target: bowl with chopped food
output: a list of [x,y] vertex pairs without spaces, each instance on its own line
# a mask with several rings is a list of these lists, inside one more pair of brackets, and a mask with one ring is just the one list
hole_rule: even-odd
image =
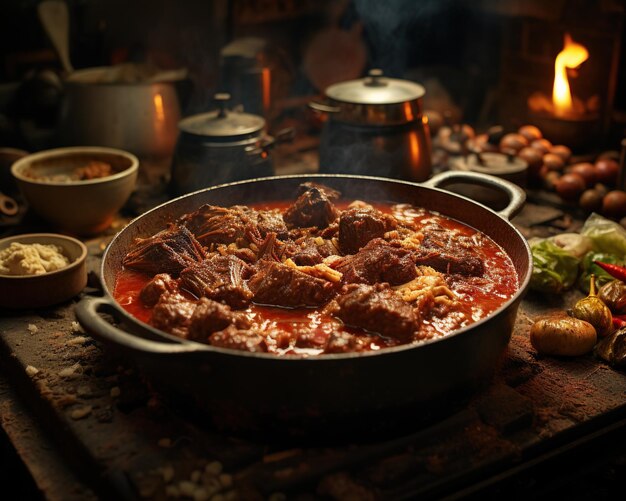
[[45,307],[63,302],[79,294],[87,283],[87,275],[86,264],[87,248],[81,241],[65,235],[46,233],[32,233],[13,236],[0,240],[0,303],[0,307],[18,309]]
[[47,150],[29,155],[19,160],[12,166],[11,171],[30,208],[41,217],[62,230],[81,235],[93,235],[99,233],[109,227],[115,215],[129,198],[135,186],[138,170],[138,159],[133,154],[117,149],[101,147],[84,147],[80,146]]

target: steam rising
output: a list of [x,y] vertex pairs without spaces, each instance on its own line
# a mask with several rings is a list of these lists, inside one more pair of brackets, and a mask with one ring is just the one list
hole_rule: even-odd
[[444,9],[450,4],[450,0],[391,0],[387,1],[373,0],[354,0],[354,5],[359,16],[364,22],[366,35],[369,40],[372,51],[370,62],[373,67],[382,68],[389,76],[402,76],[407,62],[407,54],[411,44],[423,37],[419,26],[424,23],[428,23],[434,12]]

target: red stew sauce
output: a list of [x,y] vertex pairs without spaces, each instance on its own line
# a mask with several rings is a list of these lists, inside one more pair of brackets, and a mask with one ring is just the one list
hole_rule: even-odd
[[[515,294],[519,287],[519,280],[511,259],[500,246],[481,232],[459,222],[432,212],[405,204],[388,205],[381,203],[372,203],[375,208],[400,220],[415,223],[419,227],[435,222],[449,231],[472,239],[475,244],[473,248],[483,259],[485,271],[482,276],[455,276],[446,282],[457,297],[456,307],[442,316],[432,315],[422,321],[418,339],[426,339],[443,336],[483,318],[497,309]],[[319,355],[323,349],[314,347],[300,348],[289,342],[289,337],[304,328],[311,333],[309,346],[318,344],[321,348],[333,332],[343,331],[359,337],[363,350],[376,350],[401,344],[398,340],[344,325],[339,319],[321,313],[318,309],[273,307],[251,304],[244,312],[252,322],[253,326],[263,332],[271,332],[267,339],[268,352],[278,354]],[[116,301],[129,313],[142,322],[150,324],[152,310],[141,303],[138,293],[152,277],[133,270],[123,269],[118,273],[113,294]],[[258,210],[285,209],[291,202],[280,202],[251,205]],[[347,208],[348,202],[335,204],[341,210]],[[190,299],[195,299],[193,295],[182,291]]]

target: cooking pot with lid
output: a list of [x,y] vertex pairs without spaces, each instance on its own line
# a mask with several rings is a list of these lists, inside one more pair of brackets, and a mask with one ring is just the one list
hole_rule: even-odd
[[218,93],[214,98],[218,105],[218,110],[189,117],[178,122],[180,132],[173,159],[170,191],[176,195],[180,195],[215,185],[242,180],[273,175],[274,170],[270,151],[277,139],[284,140],[292,131],[282,131],[276,139],[265,133],[265,120],[257,115],[227,110],[226,105],[231,96],[226,93]]
[[410,81],[385,77],[380,69],[372,69],[366,78],[343,82],[326,88],[327,104],[311,102],[310,108],[328,115],[321,133],[319,166],[322,173],[343,173],[372,175],[416,181],[425,181],[431,175],[430,136],[427,121],[423,114],[422,99],[426,90],[420,85]]

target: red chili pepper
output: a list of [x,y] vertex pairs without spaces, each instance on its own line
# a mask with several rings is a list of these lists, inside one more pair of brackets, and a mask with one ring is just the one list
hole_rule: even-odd
[[619,316],[613,316],[612,320],[612,324],[615,329],[620,329],[624,327],[626,327],[626,319],[618,317]]
[[619,266],[614,264],[597,261],[593,262],[613,277],[626,282],[626,267]]

